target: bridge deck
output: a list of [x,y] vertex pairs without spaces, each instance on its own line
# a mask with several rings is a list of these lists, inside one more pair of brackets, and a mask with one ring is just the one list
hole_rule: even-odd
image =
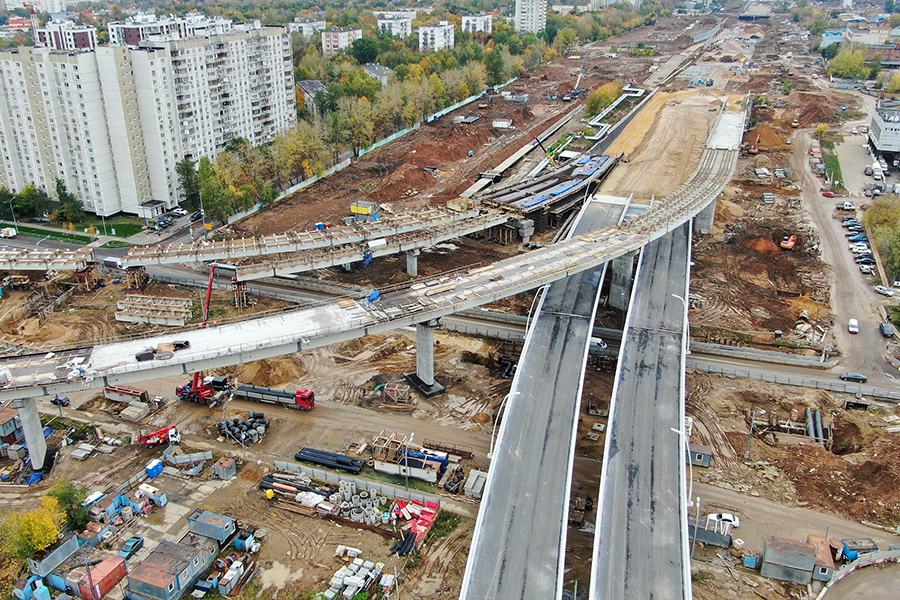
[[[486,599],[553,598],[561,593],[568,507],[568,485],[571,473],[584,370],[595,311],[605,269],[603,265],[553,283],[546,291],[525,344],[497,439],[460,598],[467,600]],[[584,209],[572,235],[577,235],[617,224],[626,205],[589,202]]]
[[690,226],[688,222],[666,236],[651,243],[643,251],[621,346],[613,394],[600,488],[592,570],[591,595],[592,600],[688,600],[690,596],[689,570],[685,570],[683,558],[686,541],[681,528],[687,517],[682,514],[685,454],[682,438],[671,429],[682,429],[684,410],[683,397],[685,304],[673,295],[686,297],[690,251]]

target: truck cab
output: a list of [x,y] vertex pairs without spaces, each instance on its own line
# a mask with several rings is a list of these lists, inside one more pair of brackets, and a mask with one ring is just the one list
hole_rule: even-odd
[[296,394],[296,403],[298,408],[307,411],[311,410],[315,405],[315,393],[306,388],[300,388]]

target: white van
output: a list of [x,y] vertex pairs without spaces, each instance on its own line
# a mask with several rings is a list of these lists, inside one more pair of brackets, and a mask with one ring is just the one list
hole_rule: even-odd
[[850,319],[848,325],[848,331],[852,334],[858,334],[859,330],[859,324],[857,319]]

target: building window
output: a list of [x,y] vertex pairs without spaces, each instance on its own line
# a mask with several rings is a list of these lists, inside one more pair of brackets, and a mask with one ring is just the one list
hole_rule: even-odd
[[167,591],[171,592],[172,591],[173,591],[175,587],[175,583],[173,580],[167,587]]
[[820,567],[819,570],[819,574],[822,575],[826,575],[827,573],[827,568],[825,567]]

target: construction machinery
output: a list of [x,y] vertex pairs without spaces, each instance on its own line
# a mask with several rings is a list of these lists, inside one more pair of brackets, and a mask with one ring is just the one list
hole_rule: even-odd
[[539,138],[535,136],[534,142],[543,150],[550,162],[553,167],[556,168],[559,166],[557,162],[551,154],[544,146]]
[[587,51],[585,51],[580,69],[578,75],[575,86],[569,94],[572,98],[575,98],[583,92],[580,89],[580,82],[582,78],[585,64],[587,56]]
[[754,155],[759,153],[759,143],[761,138],[761,134],[758,134],[754,143],[748,151],[749,154],[754,154]]
[[144,446],[151,446],[163,444],[175,444],[179,443],[181,439],[181,435],[176,426],[172,425],[160,430],[140,436],[138,443],[138,449]]
[[273,404],[303,411],[311,411],[315,405],[315,393],[306,388],[301,388],[294,392],[242,384],[238,384],[231,389],[234,398],[255,402]]
[[781,248],[787,250],[792,250],[795,246],[797,239],[797,235],[793,235],[789,236],[785,236],[781,242],[780,245]]
[[791,127],[794,128],[798,128],[800,124],[798,119],[796,117],[791,123]]
[[179,400],[205,404],[211,407],[216,405],[225,399],[229,390],[228,382],[226,377],[217,377],[211,376],[203,377],[202,371],[198,371],[193,374],[192,380],[180,386],[176,386],[175,393]]

